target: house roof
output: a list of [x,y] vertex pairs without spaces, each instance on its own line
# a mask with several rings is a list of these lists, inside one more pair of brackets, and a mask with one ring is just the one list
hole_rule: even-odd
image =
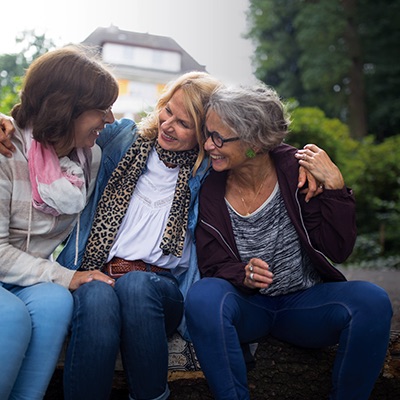
[[169,37],[155,35],[147,33],[141,33],[122,30],[115,26],[112,25],[108,28],[100,27],[91,33],[82,43],[85,44],[103,47],[105,43],[123,44],[161,50],[173,51],[181,54],[181,69],[180,73],[183,73],[195,70],[200,71],[206,71],[205,66],[200,64],[183,49],[176,41]]

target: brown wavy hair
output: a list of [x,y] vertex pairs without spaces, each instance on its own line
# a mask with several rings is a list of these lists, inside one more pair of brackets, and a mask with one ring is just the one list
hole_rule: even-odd
[[20,97],[20,102],[13,107],[11,114],[20,128],[32,128],[34,139],[45,145],[53,145],[57,143],[58,148],[70,148],[74,140],[74,120],[86,111],[96,109],[106,109],[115,102],[118,96],[118,83],[109,70],[101,62],[98,54],[91,48],[78,45],[71,45],[47,52],[33,61],[26,72]]

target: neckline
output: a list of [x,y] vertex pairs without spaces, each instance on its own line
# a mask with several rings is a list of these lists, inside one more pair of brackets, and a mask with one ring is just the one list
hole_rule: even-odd
[[275,197],[279,189],[279,182],[277,181],[272,192],[268,197],[257,209],[252,212],[248,214],[244,215],[238,212],[224,196],[225,201],[233,212],[239,216],[246,219],[253,216],[253,215],[257,213],[267,206]]

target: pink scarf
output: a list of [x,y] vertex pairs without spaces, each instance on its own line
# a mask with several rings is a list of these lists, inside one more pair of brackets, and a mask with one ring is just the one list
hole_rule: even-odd
[[82,211],[86,203],[86,192],[85,175],[88,175],[91,151],[82,149],[77,149],[74,153],[76,161],[68,157],[58,158],[55,149],[51,146],[46,147],[33,139],[28,154],[28,163],[31,183],[32,187],[33,205],[39,211],[56,216],[64,214],[75,214]]

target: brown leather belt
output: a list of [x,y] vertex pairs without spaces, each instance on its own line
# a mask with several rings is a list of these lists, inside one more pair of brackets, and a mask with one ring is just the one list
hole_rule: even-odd
[[137,260],[131,261],[116,257],[113,257],[109,262],[104,265],[103,272],[111,277],[116,278],[120,277],[125,274],[132,271],[157,272],[165,272],[169,270],[154,265],[150,265],[141,260]]

